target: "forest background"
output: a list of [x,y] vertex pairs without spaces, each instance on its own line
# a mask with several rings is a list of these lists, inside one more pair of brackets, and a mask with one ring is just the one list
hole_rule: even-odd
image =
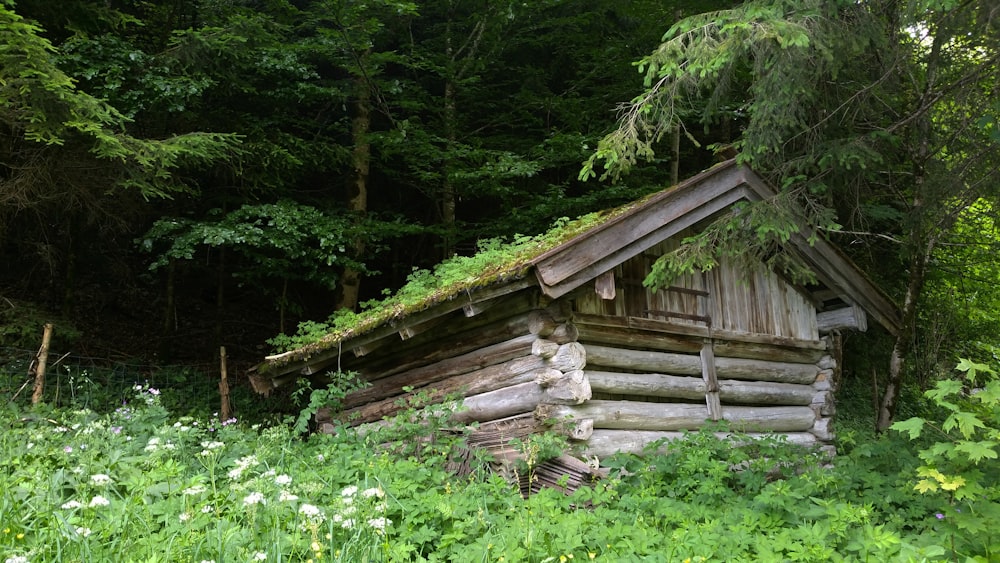
[[675,268],[705,267],[714,256],[748,249],[769,258],[794,204],[808,224],[843,247],[904,309],[904,331],[849,350],[849,376],[864,381],[881,405],[880,428],[891,423],[900,391],[927,389],[961,357],[996,360],[998,277],[995,213],[1000,136],[997,70],[1000,20],[997,2],[614,2],[594,0],[570,2],[255,0],[90,1],[2,0],[0,65],[0,261],[2,346],[35,348],[43,321],[58,316],[55,349],[80,351],[91,357],[144,357],[155,363],[206,361],[224,344],[237,366],[252,364],[270,350],[267,339],[343,308],[354,309],[403,284],[411,273],[455,254],[471,254],[483,240],[539,233],[559,220],[635,199],[708,167],[725,154],[736,154],[782,188],[786,202],[758,212],[731,237],[733,217],[674,257]]

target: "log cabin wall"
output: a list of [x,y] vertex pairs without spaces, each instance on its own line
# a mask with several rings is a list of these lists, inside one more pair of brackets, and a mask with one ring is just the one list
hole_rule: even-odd
[[[400,331],[400,340],[368,346],[360,356],[340,358],[341,369],[355,371],[369,384],[367,388],[350,394],[343,399],[344,410],[337,418],[351,426],[378,422],[405,409],[405,400],[419,394],[432,403],[457,395],[462,398],[463,407],[451,417],[457,423],[479,422],[493,424],[521,417],[531,419],[534,408],[543,403],[580,404],[592,396],[583,374],[585,352],[569,319],[566,303],[540,304],[536,290],[526,290],[505,298],[482,312],[467,309],[434,321],[434,327],[407,327]],[[321,431],[334,432],[336,427],[328,409],[316,414]]]
[[697,430],[708,420],[724,420],[734,428],[752,433],[777,431],[795,443],[827,445],[832,441],[831,419],[833,414],[832,385],[835,347],[829,338],[819,339],[815,306],[806,295],[763,267],[749,276],[727,263],[707,273],[689,275],[675,281],[671,289],[652,292],[641,284],[656,258],[673,247],[671,240],[622,264],[593,287],[586,285],[571,295],[574,323],[587,356],[584,375],[592,391],[592,399],[580,406],[541,405],[535,414],[540,418],[571,421],[572,434],[583,441],[586,454],[600,457],[619,451],[640,452],[650,441],[681,436],[683,430]]

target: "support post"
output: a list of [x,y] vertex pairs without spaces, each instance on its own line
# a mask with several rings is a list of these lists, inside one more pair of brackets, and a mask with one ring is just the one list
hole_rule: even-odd
[[36,356],[36,362],[34,388],[32,399],[32,405],[36,405],[41,402],[44,390],[46,365],[53,328],[53,323],[45,323],[43,331],[43,337],[41,346]]
[[226,350],[224,346],[220,346],[220,369],[221,377],[219,387],[221,403],[220,410],[220,416],[223,421],[229,420],[231,416],[230,391],[227,378],[227,365]]

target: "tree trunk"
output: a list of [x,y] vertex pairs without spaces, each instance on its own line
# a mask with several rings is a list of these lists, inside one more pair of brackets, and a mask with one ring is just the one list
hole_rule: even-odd
[[[359,74],[355,79],[354,116],[352,120],[352,165],[353,171],[348,183],[348,209],[357,215],[359,222],[367,212],[368,181],[370,169],[371,148],[369,139],[371,102],[371,89],[363,69],[359,69]],[[340,279],[338,297],[335,309],[356,309],[359,297],[361,274],[356,268],[345,266]],[[360,259],[364,253],[365,245],[362,237],[355,237],[351,247],[352,258]],[[360,56],[362,66],[367,60],[367,51]]]
[[449,63],[444,85],[444,100],[443,127],[447,144],[445,148],[445,156],[441,173],[442,177],[440,201],[441,217],[445,234],[442,243],[442,253],[445,260],[453,254],[455,242],[456,202],[455,186],[452,181],[451,176],[454,165],[452,155],[457,140],[456,129],[457,110],[456,103],[456,84],[452,30],[451,20],[446,25],[445,40],[445,46],[446,56]]
[[916,326],[917,306],[926,278],[926,272],[936,241],[932,238],[927,243],[921,255],[914,260],[903,305],[901,326],[896,338],[890,355],[889,372],[885,389],[881,402],[875,430],[881,433],[887,431],[894,421],[898,401],[900,396],[904,374],[905,360],[912,346]]

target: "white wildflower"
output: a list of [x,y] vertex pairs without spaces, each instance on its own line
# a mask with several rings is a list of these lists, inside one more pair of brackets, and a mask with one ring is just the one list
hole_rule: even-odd
[[311,504],[304,503],[299,507],[299,512],[311,520],[315,520],[322,521],[324,518],[322,511],[317,507]]
[[285,474],[276,476],[274,481],[278,485],[287,485],[292,482],[292,478]]
[[350,497],[356,494],[358,490],[358,486],[349,486],[342,490],[341,495],[344,497]]
[[225,446],[224,442],[218,441],[203,441],[199,444],[206,450],[211,450],[221,448]]
[[373,528],[379,531],[384,531],[386,527],[392,523],[388,518],[382,517],[377,518],[369,519],[368,524]]
[[279,497],[279,502],[288,502],[298,500],[299,497],[285,490],[281,490]]
[[22,556],[13,556],[5,559],[5,563],[29,563],[28,557]]
[[89,504],[90,507],[104,506],[108,506],[111,502],[106,498],[102,496],[98,495],[92,498]]
[[178,518],[181,523],[185,522],[189,520],[190,520],[191,516],[188,512],[183,512],[185,513],[180,514]]
[[259,492],[254,492],[244,497],[243,502],[244,506],[250,506],[258,504],[267,504],[263,494]]
[[214,508],[210,505],[206,505],[201,508],[201,512],[205,514],[206,514],[210,513],[214,511]]
[[104,474],[93,474],[90,479],[95,485],[102,486],[110,484],[112,481],[108,475]]
[[89,537],[91,535],[92,531],[91,529],[84,527],[77,527],[76,526],[75,531],[79,536],[85,537]]
[[71,500],[62,504],[61,507],[63,509],[68,510],[80,508],[83,506],[81,503],[75,500]]
[[182,494],[186,496],[191,496],[200,494],[206,492],[206,487],[203,485],[194,485],[183,490]]
[[345,529],[351,529],[354,527],[355,521],[352,519],[344,519],[341,523],[341,527]]
[[266,477],[272,477],[276,475],[276,470],[272,468],[273,469],[269,469],[265,472],[262,475]]
[[262,552],[258,552],[253,555],[253,560],[258,561],[264,561],[268,558],[267,557],[266,553]]
[[385,493],[381,488],[375,487],[377,488],[370,488],[365,490],[361,493],[363,497],[367,498],[376,497],[380,498],[384,497]]

